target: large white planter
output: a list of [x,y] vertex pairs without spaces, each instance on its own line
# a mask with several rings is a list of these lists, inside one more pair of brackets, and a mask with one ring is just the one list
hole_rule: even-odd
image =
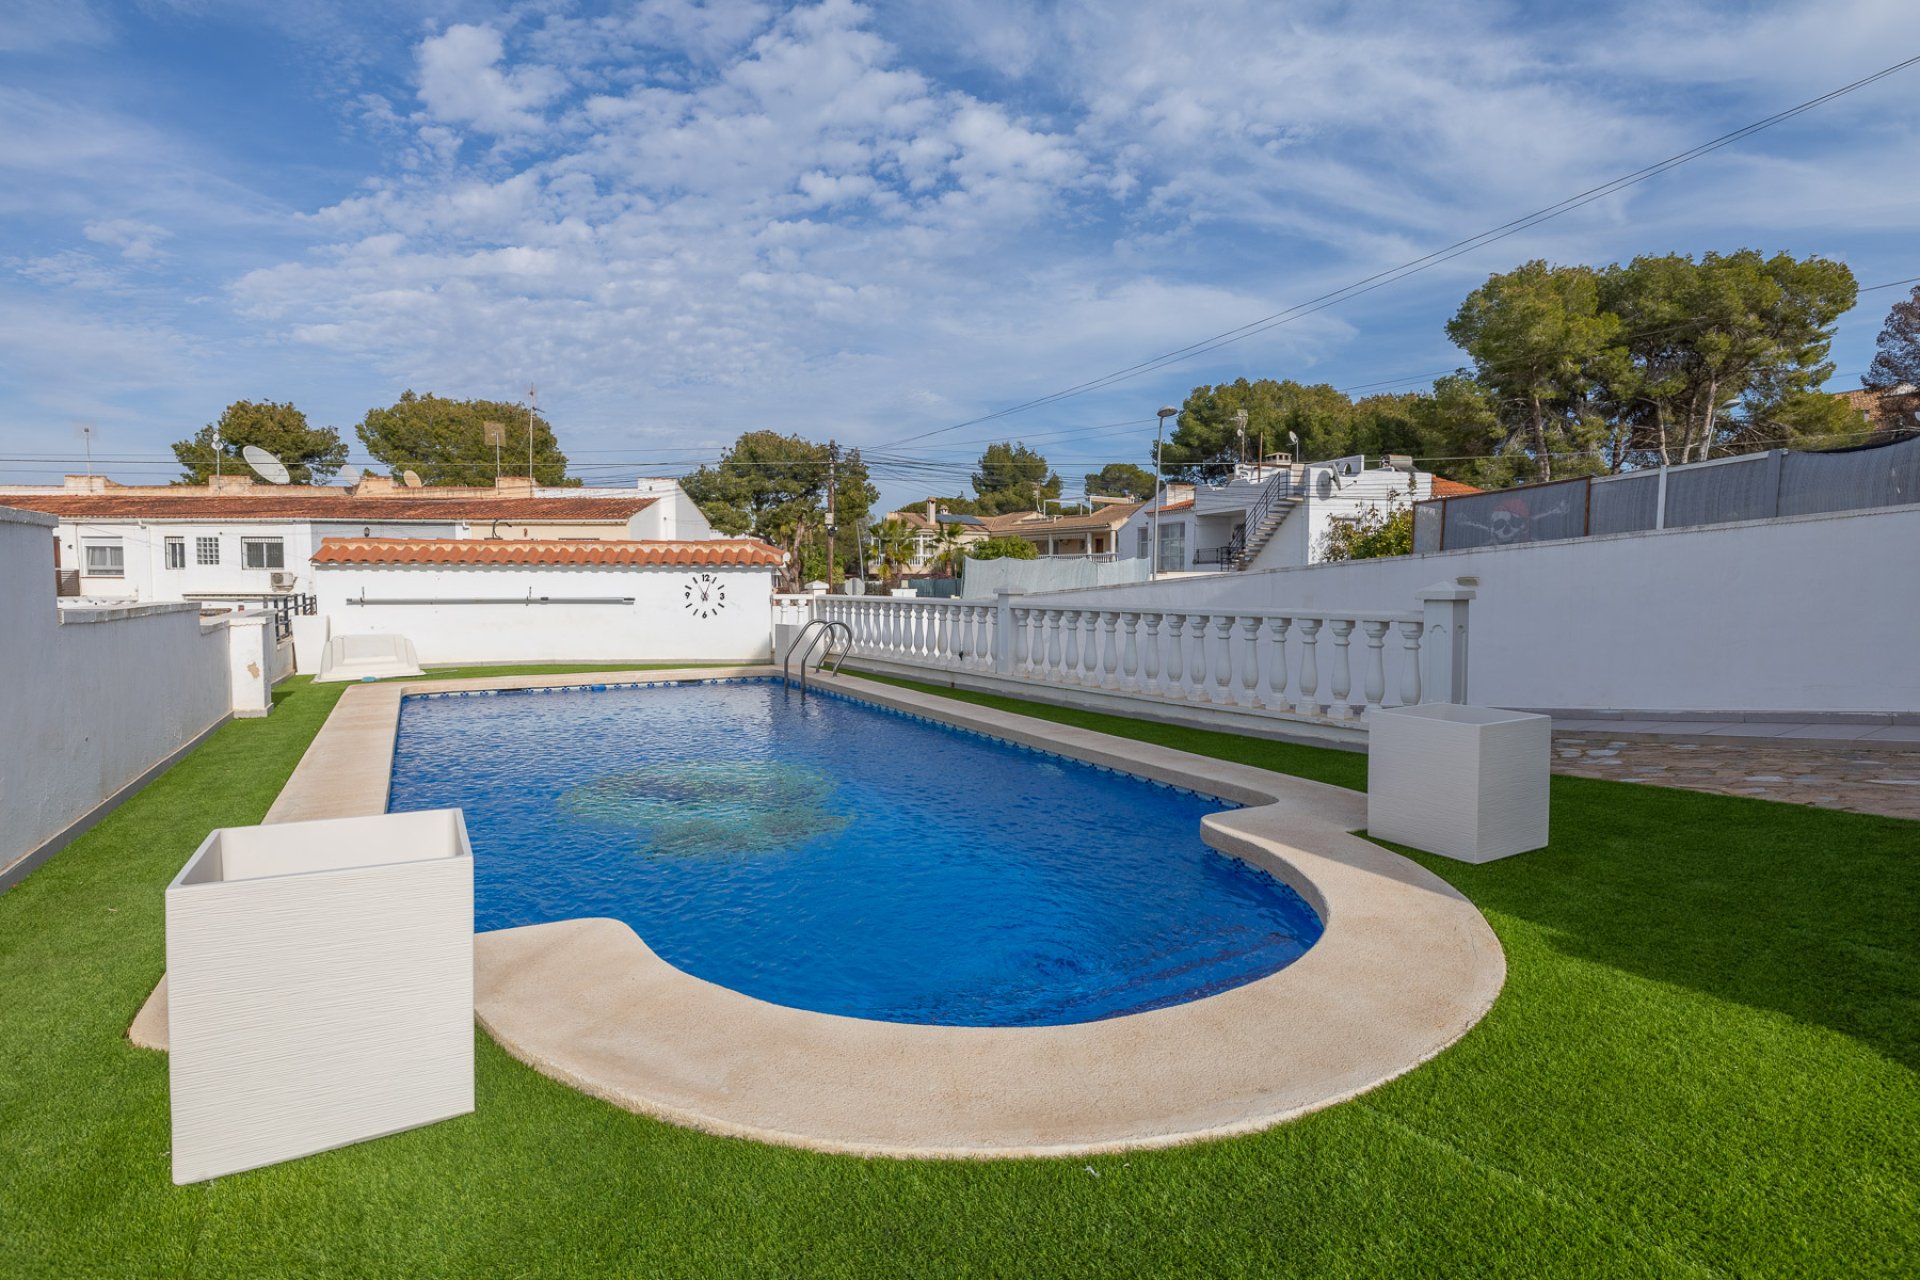
[[462,813],[458,809],[214,830],[165,891],[174,1182],[200,1181],[431,1123],[473,1110],[472,859]]
[[1372,711],[1369,715],[1368,828],[1369,835],[1468,862],[1484,862],[1543,847],[1548,843],[1551,721],[1548,717],[1472,706],[1437,703]]

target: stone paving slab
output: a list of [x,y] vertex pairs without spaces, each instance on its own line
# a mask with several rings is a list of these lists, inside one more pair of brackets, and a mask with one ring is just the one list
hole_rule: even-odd
[[[1765,737],[1727,734],[1723,739],[1687,742],[1638,739],[1582,731],[1555,733],[1553,770],[1561,774],[1764,799],[1894,817],[1920,820],[1920,751],[1871,748],[1866,740]],[[1858,726],[1822,726],[1843,731]],[[1878,733],[1908,732],[1892,727]]]

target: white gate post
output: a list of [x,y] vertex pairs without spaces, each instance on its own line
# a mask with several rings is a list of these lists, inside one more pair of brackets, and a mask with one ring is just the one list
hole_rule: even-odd
[[1468,635],[1469,603],[1477,593],[1471,587],[1472,579],[1461,579],[1453,583],[1436,584],[1417,593],[1423,605],[1424,623],[1421,647],[1424,670],[1423,701],[1465,704],[1468,700]]

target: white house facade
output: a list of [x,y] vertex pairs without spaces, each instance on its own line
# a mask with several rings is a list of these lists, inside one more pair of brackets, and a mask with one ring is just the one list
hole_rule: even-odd
[[60,521],[53,538],[62,596],[109,601],[229,600],[312,592],[311,558],[324,541],[338,537],[509,540],[709,540],[715,532],[675,483],[653,493],[573,489],[441,492],[383,487],[370,492],[322,487],[278,488],[229,481],[221,488],[96,486],[90,491],[30,492],[6,496],[8,504],[54,516]]
[[345,635],[390,634],[410,639],[422,664],[518,662],[676,661],[683,660],[758,662],[770,658],[772,593],[785,556],[767,543],[747,538],[692,541],[602,541],[350,538],[326,540],[313,556],[316,608],[323,639]]
[[[1146,503],[1133,513],[1118,537],[1119,555],[1146,559],[1158,544],[1157,571],[1164,573],[1280,568],[1312,564],[1324,560],[1327,535],[1336,522],[1357,520],[1366,512],[1406,508],[1433,495],[1436,477],[1406,465],[1390,466],[1357,455],[1321,463],[1245,465],[1224,481],[1212,484],[1166,486],[1157,502]],[[1455,491],[1472,492],[1466,486],[1454,486]]]

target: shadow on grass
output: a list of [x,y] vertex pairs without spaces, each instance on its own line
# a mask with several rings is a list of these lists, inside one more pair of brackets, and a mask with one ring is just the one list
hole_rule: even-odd
[[1402,849],[1456,886],[1486,912],[1505,914],[1552,929],[1563,953],[1840,1031],[1909,1069],[1920,1070],[1920,930],[1915,927],[1915,904],[1920,901],[1920,823],[1756,800],[1574,778],[1553,780],[1553,844],[1546,850],[1476,867]]

